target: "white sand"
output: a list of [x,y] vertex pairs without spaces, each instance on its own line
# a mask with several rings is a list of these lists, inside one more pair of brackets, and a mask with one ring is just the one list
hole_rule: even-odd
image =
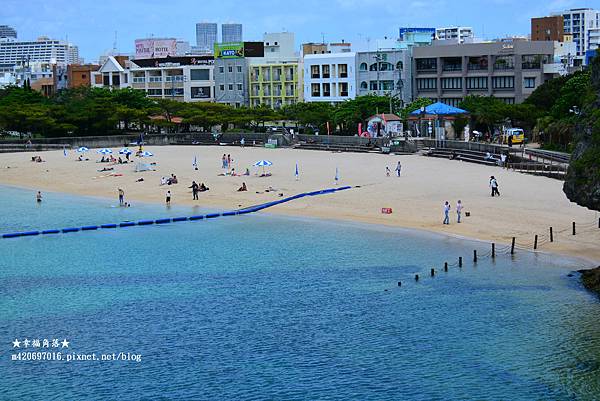
[[[76,162],[77,153],[71,152],[65,158],[62,151],[39,152],[46,163],[31,163],[32,153],[0,154],[0,183],[32,189],[32,202],[35,189],[114,198],[110,202],[117,202],[117,188],[124,188],[127,200],[134,204],[138,201],[163,203],[166,191],[171,190],[173,204],[195,205],[233,209],[278,199],[278,192],[288,195],[334,186],[335,168],[339,168],[340,178],[339,185],[359,185],[363,187],[329,195],[302,199],[267,209],[271,213],[311,216],[417,228],[508,244],[514,235],[519,243],[532,243],[534,234],[547,235],[550,225],[555,229],[555,243],[543,245],[542,250],[600,261],[600,229],[591,230],[591,225],[597,225],[599,214],[570,202],[562,191],[562,181],[522,174],[493,167],[421,156],[395,156],[375,154],[337,153],[304,150],[225,147],[171,146],[146,148],[156,155],[146,160],[158,162],[157,171],[135,173],[133,164],[110,166],[124,176],[93,178],[108,174],[96,171],[110,165],[94,163],[100,156],[92,149],[88,154],[90,162]],[[236,171],[242,174],[248,166],[253,174],[249,177],[220,177],[222,153],[231,153]],[[253,175],[261,168],[251,167],[254,162],[262,159],[272,160],[271,177],[261,178]],[[200,201],[193,201],[190,186],[192,180],[205,183],[211,191],[200,193]],[[458,199],[462,200],[466,211],[471,212],[471,217],[463,217],[463,223],[456,224],[455,206]],[[451,201],[451,225],[442,225],[442,206],[445,200]],[[490,197],[488,182],[491,174],[498,179],[501,197]],[[572,220],[589,226],[587,231],[572,237],[570,230]],[[176,174],[180,184],[159,187],[160,177]],[[402,162],[402,178],[395,177],[394,169],[398,160]],[[381,207],[392,207],[393,215],[381,214]],[[247,184],[249,192],[236,192],[243,181]],[[294,174],[296,161],[300,170],[300,179],[296,181]],[[192,164],[195,155],[198,159],[199,171],[194,171]],[[386,165],[392,170],[392,177],[385,176]],[[276,188],[276,192],[264,193],[268,186]],[[142,176],[145,182],[135,182]]]

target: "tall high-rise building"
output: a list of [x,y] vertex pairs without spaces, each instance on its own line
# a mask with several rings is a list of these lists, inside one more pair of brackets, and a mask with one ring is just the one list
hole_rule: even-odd
[[0,38],[11,38],[16,39],[17,37],[17,33],[15,29],[9,26],[5,25],[0,25]]
[[221,28],[222,30],[222,42],[226,43],[233,42],[242,42],[243,38],[242,37],[242,24],[232,23],[228,23],[226,24],[222,24]]
[[575,59],[577,64],[583,64],[585,59],[586,51],[600,48],[600,11],[588,8],[577,8],[563,11],[552,15],[562,15],[564,22],[564,34],[571,34],[576,45],[576,52]]
[[72,45],[64,41],[41,37],[34,41],[0,41],[0,64],[9,65],[16,65],[25,62],[39,62],[53,64],[61,64],[78,63],[79,61],[77,46]]
[[202,53],[211,54],[214,52],[214,45],[217,40],[217,23],[202,22],[196,24],[196,40],[197,50]]

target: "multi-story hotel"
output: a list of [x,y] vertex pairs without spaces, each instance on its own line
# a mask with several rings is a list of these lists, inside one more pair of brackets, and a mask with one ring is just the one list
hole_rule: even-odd
[[540,85],[553,76],[544,74],[544,65],[553,62],[554,42],[546,41],[516,41],[469,44],[439,45],[417,47],[413,48],[413,90],[415,98],[425,97],[457,107],[466,95],[494,96],[508,103],[520,103]]
[[17,65],[29,62],[38,62],[56,64],[64,64],[79,63],[78,48],[64,41],[51,39],[45,37],[41,37],[34,41],[16,41],[10,40],[0,41],[0,65]]
[[564,34],[572,34],[576,47],[575,64],[580,65],[585,63],[585,58],[587,50],[594,50],[600,47],[600,11],[588,8],[578,8],[564,11],[553,15],[562,15],[564,23]]

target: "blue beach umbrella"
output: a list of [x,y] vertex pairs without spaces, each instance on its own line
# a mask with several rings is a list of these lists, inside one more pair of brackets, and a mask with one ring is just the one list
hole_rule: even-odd
[[77,149],[77,152],[82,153],[88,152],[90,150],[86,147],[82,146]]
[[271,166],[272,164],[273,163],[267,160],[261,160],[254,163],[254,166],[258,166],[263,168],[263,173],[264,175],[264,170],[265,166]]
[[106,148],[102,148],[97,151],[97,153],[105,155],[107,154],[111,154],[113,153],[111,149]]
[[154,156],[154,154],[148,151],[143,151],[142,153],[141,151],[140,157],[150,157]]
[[126,147],[124,148],[122,148],[119,152],[119,154],[132,154],[133,152],[133,151]]

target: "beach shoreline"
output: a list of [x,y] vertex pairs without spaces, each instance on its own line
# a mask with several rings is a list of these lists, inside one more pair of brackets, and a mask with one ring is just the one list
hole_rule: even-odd
[[[269,214],[346,221],[422,230],[456,238],[495,243],[499,246],[509,245],[513,236],[517,237],[517,244],[531,244],[536,233],[542,238],[551,224],[555,230],[555,243],[545,241],[539,252],[573,257],[597,265],[600,260],[600,230],[587,230],[598,217],[597,213],[568,202],[561,189],[563,182],[543,177],[530,176],[498,168],[420,156],[394,156],[374,154],[356,154],[284,149],[240,148],[209,146],[170,146],[148,148],[157,155],[150,160],[158,162],[158,171],[134,173],[131,164],[113,166],[122,175],[99,178],[98,170],[107,165],[100,163],[74,161],[78,154],[71,152],[66,158],[61,151],[38,152],[46,162],[31,163],[31,153],[0,153],[0,184],[32,190],[48,191],[116,200],[118,186],[124,188],[127,201],[162,204],[166,190],[173,191],[173,204],[180,206],[198,206],[211,209],[233,210],[280,199],[279,194],[288,195],[334,187],[334,170],[339,167],[341,174],[338,186],[351,185],[353,189],[333,194],[296,200],[265,210]],[[268,158],[273,160],[272,176],[260,178],[255,176],[227,177],[219,176],[221,152],[231,152],[237,172],[250,168],[254,161]],[[460,224],[454,222],[456,217],[451,210],[452,225],[441,225],[441,203],[448,197],[453,208],[459,195],[471,215]],[[489,196],[486,179],[494,173],[499,179],[503,196],[495,199]],[[206,182],[211,191],[200,194],[200,201],[192,201],[190,183],[197,176],[197,183]],[[403,160],[403,177],[385,177],[385,165],[393,168],[397,160]],[[571,221],[584,222],[586,229],[576,236],[567,235]],[[160,177],[177,174],[180,183],[170,186],[159,186]],[[248,182],[249,192],[236,191],[241,182]],[[199,155],[199,171],[193,169],[191,159]],[[296,180],[293,169],[296,162],[300,167],[300,179]],[[392,207],[392,214],[381,214],[383,207]],[[87,155],[92,159],[101,157],[92,151]],[[260,190],[273,186],[273,191]],[[144,182],[135,182],[139,178],[144,178]]]

